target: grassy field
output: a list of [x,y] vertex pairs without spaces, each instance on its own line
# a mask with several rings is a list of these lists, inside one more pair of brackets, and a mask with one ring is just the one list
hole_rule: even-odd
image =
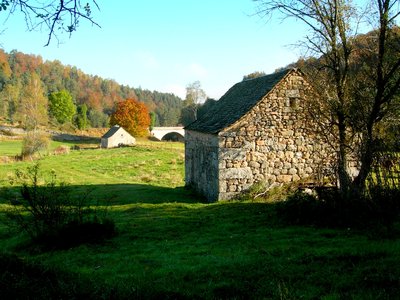
[[[389,235],[379,234],[379,230],[339,229],[287,226],[281,222],[273,204],[248,201],[207,204],[184,187],[184,162],[183,145],[178,143],[158,143],[141,141],[137,147],[72,151],[68,154],[46,156],[39,162],[43,171],[55,170],[59,179],[72,185],[76,194],[89,188],[94,202],[109,206],[109,216],[116,221],[118,235],[105,243],[97,245],[84,245],[70,249],[44,252],[30,248],[25,235],[16,232],[5,223],[0,224],[0,289],[16,284],[25,287],[24,282],[30,282],[29,295],[33,298],[63,298],[70,299],[82,297],[96,299],[191,299],[196,298],[221,299],[396,299],[400,294],[400,238],[396,230]],[[0,187],[8,187],[8,178],[18,168],[26,168],[31,162],[0,164]],[[6,270],[14,267],[19,270],[13,278]],[[0,208],[3,212],[7,209],[6,200],[2,198]],[[18,292],[12,291],[10,298],[18,297]],[[1,262],[12,260],[7,264]]]
[[[19,140],[0,140],[0,157],[3,156],[15,156],[21,154],[22,144],[22,139],[17,139]],[[51,141],[49,145],[49,149],[47,151],[43,151],[42,154],[46,155],[52,153],[57,147],[61,146],[61,145],[70,147],[84,143],[89,146],[91,145],[95,148],[96,144],[93,144],[93,141],[75,142],[69,142]]]

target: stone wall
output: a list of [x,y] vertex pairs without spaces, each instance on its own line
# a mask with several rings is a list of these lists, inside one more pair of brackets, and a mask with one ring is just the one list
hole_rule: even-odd
[[315,125],[304,109],[304,100],[311,95],[309,86],[300,73],[293,72],[276,86],[269,94],[237,122],[219,133],[219,142],[218,162],[219,170],[218,183],[219,199],[230,199],[257,182],[266,181],[270,187],[318,175],[328,165],[326,160],[328,146],[322,142],[312,129]]
[[187,186],[191,186],[198,192],[206,197],[210,201],[215,201],[218,197],[218,186],[219,182],[218,177],[218,135],[207,134],[186,130],[185,133],[185,182]]

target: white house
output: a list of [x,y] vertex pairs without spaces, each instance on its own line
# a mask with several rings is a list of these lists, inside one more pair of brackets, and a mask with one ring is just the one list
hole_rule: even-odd
[[119,126],[120,125],[114,125],[109,131],[102,136],[101,141],[101,148],[110,148],[117,147],[123,145],[134,145],[136,142],[135,138],[128,133],[124,128]]

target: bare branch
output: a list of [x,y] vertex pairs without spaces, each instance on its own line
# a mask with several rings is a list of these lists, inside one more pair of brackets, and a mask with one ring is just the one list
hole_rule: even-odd
[[[45,29],[48,33],[48,37],[45,46],[48,46],[55,37],[58,41],[58,33],[68,32],[70,36],[77,28],[80,20],[84,20],[97,27],[101,28],[101,26],[93,19],[90,4],[86,2],[83,6],[80,0],[54,0],[42,1],[38,0],[34,1],[26,0],[16,0],[10,2],[9,13],[7,19],[13,14],[18,11],[23,14],[27,28],[31,31],[38,29],[40,30]],[[93,5],[99,10],[99,6],[95,0],[92,0]],[[70,19],[66,24],[65,21],[66,18]]]

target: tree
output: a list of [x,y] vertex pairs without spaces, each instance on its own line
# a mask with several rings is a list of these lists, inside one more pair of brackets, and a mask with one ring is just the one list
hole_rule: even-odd
[[92,127],[98,128],[102,128],[107,127],[109,122],[109,118],[106,114],[101,111],[95,110],[96,109],[92,109],[90,110],[89,111],[88,118]]
[[8,62],[8,58],[5,52],[1,49],[0,50],[0,90],[2,90],[5,85],[9,80],[11,76],[12,72]]
[[0,0],[0,11],[8,11],[8,17],[17,12],[22,13],[25,19],[26,25],[29,31],[46,28],[44,29],[48,31],[48,36],[46,46],[48,46],[53,38],[58,39],[57,33],[67,32],[70,36],[77,28],[81,19],[87,21],[93,25],[100,27],[100,25],[95,22],[92,16],[92,9],[93,4],[99,10],[96,0],[91,0],[92,6],[88,1],[82,4],[80,0],[61,0],[57,1],[53,0],[44,2],[42,1]]
[[265,72],[256,71],[254,72],[253,72],[247,75],[243,76],[243,81],[246,80],[252,79],[263,76],[267,75],[265,73]]
[[77,107],[77,113],[75,121],[76,126],[81,130],[87,128],[88,124],[87,115],[87,109],[88,111],[86,104],[82,104]]
[[201,87],[201,83],[198,81],[196,81],[187,85],[186,90],[186,97],[184,101],[184,106],[181,111],[180,123],[185,126],[191,123],[197,119],[197,113],[199,106],[207,97],[205,91]]
[[378,133],[380,125],[385,122],[390,120],[395,114],[399,115],[400,80],[400,28],[395,25],[395,21],[400,15],[400,1],[376,0],[377,12],[378,29],[372,33],[373,38],[367,41],[368,48],[360,48],[358,52],[361,63],[357,64],[356,73],[359,74],[357,82],[352,82],[355,87],[352,92],[355,105],[355,110],[357,117],[356,129],[361,133],[360,146],[360,171],[354,182],[357,189],[363,191],[367,177],[371,171],[372,164],[377,152],[382,151],[380,143],[380,137]]
[[25,129],[32,130],[36,130],[39,125],[47,125],[48,121],[47,106],[48,108],[48,98],[45,96],[43,84],[39,77],[36,73],[32,73],[28,75],[26,85],[23,90],[21,98],[17,108],[16,115],[17,115],[16,120],[20,122]]
[[50,114],[59,122],[57,123],[63,124],[67,122],[72,122],[72,119],[76,112],[76,107],[70,94],[67,90],[62,90],[58,92],[51,93],[49,97],[49,108]]
[[125,128],[128,132],[134,136],[147,136],[149,128],[150,122],[150,118],[148,110],[144,103],[143,103],[131,98],[124,101],[118,103],[116,111],[111,115],[110,121],[110,125],[119,125]]
[[8,119],[12,122],[14,118],[14,115],[20,101],[21,94],[22,92],[22,86],[21,82],[17,80],[15,83],[10,83],[6,84],[2,91],[0,93],[0,116],[2,116]]
[[[309,68],[310,78],[319,95],[316,102],[310,108],[314,116],[318,116],[322,130],[337,152],[337,171],[342,195],[348,195],[354,192],[360,193],[364,190],[366,179],[371,170],[372,160],[378,149],[377,144],[376,128],[390,109],[394,96],[399,89],[400,83],[400,62],[398,45],[391,45],[391,36],[396,34],[395,22],[399,15],[399,0],[373,0],[374,5],[369,10],[368,16],[372,18],[377,27],[369,58],[365,57],[357,60],[356,49],[354,43],[360,19],[363,15],[358,7],[349,0],[300,0],[296,1],[286,0],[254,0],[259,3],[258,12],[265,17],[271,17],[273,13],[279,13],[285,18],[294,18],[303,22],[310,29],[310,33],[301,44],[311,54],[318,57],[313,67]],[[359,174],[353,179],[349,174],[348,163],[356,155],[361,165]],[[396,50],[389,51],[391,47],[396,47]],[[369,77],[368,84],[365,80]]]
[[151,112],[149,113],[150,121],[150,128],[149,126],[150,131],[155,127],[156,121],[157,116],[155,112]]
[[[76,105],[86,104],[88,111],[87,116],[91,126],[98,127],[108,127],[108,121],[109,117],[113,112],[117,103],[124,99],[135,98],[145,103],[149,111],[153,111],[157,114],[156,122],[156,126],[175,126],[179,123],[179,118],[183,104],[182,99],[173,94],[132,88],[128,86],[123,86],[112,80],[89,75],[74,67],[62,65],[59,61],[45,61],[39,56],[24,54],[15,50],[8,53],[4,52],[5,57],[2,57],[1,49],[0,51],[0,117],[12,121],[18,116],[15,113],[18,106],[20,96],[22,96],[22,87],[26,85],[26,76],[30,73],[37,73],[44,84],[44,89],[47,94],[60,91],[64,89],[70,93]],[[5,85],[1,88],[2,78]],[[3,75],[1,72],[3,67]]]
[[209,98],[204,102],[205,103],[201,105],[198,110],[198,117],[201,117],[209,112],[213,107],[216,104],[217,100],[210,98]]

